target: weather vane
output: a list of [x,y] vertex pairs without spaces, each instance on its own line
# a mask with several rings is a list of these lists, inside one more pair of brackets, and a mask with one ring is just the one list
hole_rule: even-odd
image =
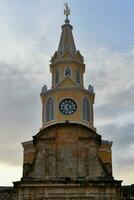
[[64,15],[66,15],[66,20],[68,20],[68,16],[70,15],[70,8],[68,7],[68,3],[65,3],[65,7],[66,7],[64,10]]

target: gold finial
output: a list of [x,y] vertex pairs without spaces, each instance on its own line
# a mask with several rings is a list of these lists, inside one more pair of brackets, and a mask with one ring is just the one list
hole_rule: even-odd
[[70,14],[70,8],[68,7],[68,3],[65,3],[65,7],[66,7],[64,10],[64,15],[66,15],[66,19],[68,22],[68,17]]

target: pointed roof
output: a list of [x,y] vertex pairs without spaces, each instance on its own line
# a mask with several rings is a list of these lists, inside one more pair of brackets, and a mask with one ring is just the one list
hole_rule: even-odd
[[66,18],[65,23],[62,27],[62,31],[59,45],[58,49],[58,53],[62,54],[68,51],[69,52],[73,55],[75,55],[77,53],[75,44],[72,32],[73,27],[71,27],[73,26],[69,24],[69,20],[67,19]]
[[69,56],[69,60],[66,60],[69,61],[71,61],[76,62],[83,65],[84,67],[84,59],[80,52],[76,50],[76,48],[72,32],[73,28],[68,18],[68,15],[70,15],[70,10],[67,4],[65,4],[66,8],[64,11],[64,13],[66,16],[65,23],[61,26],[62,30],[62,31],[59,44],[58,49],[51,58],[51,67],[53,64],[57,64],[57,63],[66,61],[65,56],[67,53]]

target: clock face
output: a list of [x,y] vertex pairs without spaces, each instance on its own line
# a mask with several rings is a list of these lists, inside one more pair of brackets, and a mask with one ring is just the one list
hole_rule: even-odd
[[77,109],[77,105],[75,101],[71,99],[67,98],[67,99],[62,100],[59,105],[59,109],[62,114],[67,115],[73,114]]

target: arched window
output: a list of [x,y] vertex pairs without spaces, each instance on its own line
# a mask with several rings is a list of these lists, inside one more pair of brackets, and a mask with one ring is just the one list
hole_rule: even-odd
[[83,100],[82,104],[83,112],[83,119],[87,121],[90,121],[90,107],[89,102],[87,97],[84,97]]
[[81,79],[80,76],[80,72],[81,71],[77,70],[76,75],[76,83],[79,84],[80,84]]
[[55,83],[58,84],[59,82],[59,70],[57,69],[55,73]]
[[66,68],[65,69],[65,76],[67,77],[71,77],[72,73],[70,68],[68,67]]
[[54,101],[52,97],[49,97],[46,104],[46,120],[47,122],[53,120],[54,120]]

